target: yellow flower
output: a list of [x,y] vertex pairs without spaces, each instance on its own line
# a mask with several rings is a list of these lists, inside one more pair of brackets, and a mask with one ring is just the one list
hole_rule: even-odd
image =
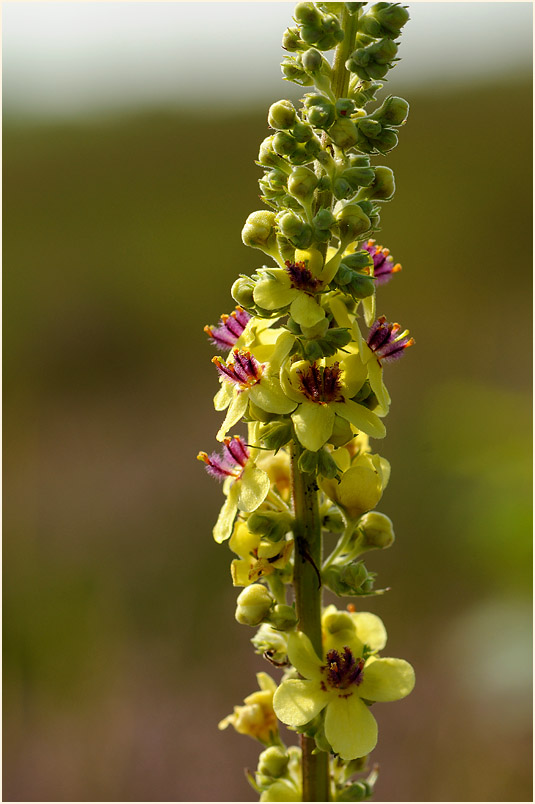
[[323,711],[325,735],[334,752],[346,761],[367,755],[377,743],[377,724],[368,706],[369,702],[398,700],[409,694],[414,686],[414,672],[412,666],[404,660],[378,657],[375,652],[386,642],[386,633],[379,618],[369,613],[345,615],[335,620],[331,613],[331,630],[324,614],[325,639],[323,660],[317,656],[308,637],[302,632],[291,633],[288,640],[288,657],[303,679],[287,678],[277,689],[273,700],[274,710],[282,722],[295,728],[302,727]]
[[231,567],[231,573],[234,586],[247,586],[261,578],[272,573],[277,569],[283,568],[288,563],[293,547],[293,540],[274,542],[270,541],[250,532],[244,522],[238,522],[230,539],[228,547],[241,558],[232,560]]
[[278,724],[273,708],[273,697],[276,687],[275,681],[266,673],[262,672],[257,674],[257,679],[260,689],[245,698],[243,706],[235,706],[233,713],[222,720],[218,725],[218,729],[224,729],[231,725],[241,734],[245,734],[258,740],[265,745],[270,745],[278,740]]

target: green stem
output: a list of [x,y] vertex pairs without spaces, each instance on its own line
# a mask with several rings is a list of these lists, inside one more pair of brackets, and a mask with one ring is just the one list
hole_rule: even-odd
[[[292,483],[295,522],[294,527],[295,544],[294,563],[294,587],[298,628],[308,636],[318,655],[322,656],[321,608],[322,598],[320,581],[318,576],[322,558],[322,534],[318,506],[318,495],[314,475],[301,473],[298,466],[298,460],[303,451],[297,440],[293,440],[291,453]],[[303,801],[329,801],[329,756],[326,752],[312,753],[315,748],[315,740],[302,734],[301,739],[302,755]]]
[[333,551],[323,565],[323,569],[327,569],[339,555],[343,553],[354,532],[356,526],[356,522],[349,522]]

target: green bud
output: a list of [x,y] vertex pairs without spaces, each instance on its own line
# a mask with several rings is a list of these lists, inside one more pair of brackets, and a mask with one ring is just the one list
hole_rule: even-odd
[[335,219],[331,211],[327,209],[323,208],[318,211],[313,220],[314,225],[321,229],[328,229],[335,223]]
[[360,271],[373,265],[373,261],[368,251],[364,250],[360,250],[343,256],[343,265],[352,270],[353,271]]
[[365,117],[356,121],[357,127],[362,134],[366,137],[370,139],[376,139],[380,134],[382,130],[382,127],[378,120],[375,120]]
[[257,772],[269,777],[277,778],[284,774],[288,765],[289,758],[284,749],[278,746],[270,746],[259,755],[259,759]]
[[231,288],[231,294],[236,303],[247,309],[252,309],[255,305],[253,296],[253,292],[255,284],[251,278],[247,276],[241,275],[233,284]]
[[289,132],[280,130],[273,137],[272,146],[273,144],[273,149],[279,156],[289,156],[297,149],[297,143],[296,141]]
[[301,331],[303,335],[306,339],[311,339],[320,338],[324,337],[327,331],[329,326],[329,322],[327,318],[324,318],[315,325],[311,327],[307,327],[301,324]]
[[335,610],[337,611],[330,611],[322,617],[322,626],[329,634],[333,635],[341,631],[349,630],[354,631],[354,623],[350,614],[346,612]]
[[291,128],[297,120],[296,111],[290,100],[280,100],[270,106],[268,113],[268,123],[271,128],[283,130]]
[[244,588],[237,599],[237,606],[235,614],[235,619],[241,624],[252,626],[257,626],[266,618],[272,608],[274,601],[266,587],[261,584],[253,584]]
[[377,148],[381,153],[385,153],[390,151],[397,146],[398,142],[398,136],[393,130],[389,129],[383,129],[382,133],[376,138],[375,143]]
[[379,2],[370,9],[369,15],[377,20],[386,34],[397,38],[402,28],[410,18],[406,7],[397,3]]
[[276,542],[280,541],[292,527],[292,518],[287,514],[282,512],[268,511],[259,511],[257,510],[250,515],[247,520],[247,529],[255,535],[267,538],[271,541]]
[[295,611],[292,607],[285,604],[277,604],[274,607],[269,617],[269,624],[278,631],[286,631],[295,628],[297,621],[297,617]]
[[258,163],[266,167],[277,168],[284,172],[288,172],[289,168],[285,162],[280,156],[276,154],[273,148],[273,134],[262,141],[259,151],[258,158]]
[[338,117],[348,117],[355,112],[355,105],[353,100],[345,98],[341,98],[336,101],[335,106],[335,112]]
[[305,107],[307,111],[307,117],[310,124],[317,128],[326,129],[334,123],[335,117],[335,108],[333,104],[321,95],[307,95],[305,102]]
[[254,645],[257,653],[262,654],[271,662],[278,665],[283,665],[288,663],[287,652],[287,636],[282,632],[275,630],[268,623],[262,624],[251,640],[252,644]]
[[353,188],[346,179],[339,177],[334,180],[333,185],[333,194],[337,200],[344,200],[349,199],[355,194],[355,190]]
[[394,173],[390,168],[383,166],[379,166],[375,168],[375,176],[371,185],[361,190],[358,197],[359,199],[370,199],[384,201],[391,199],[395,192],[395,186]]
[[282,47],[286,50],[290,52],[298,51],[304,48],[304,44],[300,37],[299,33],[299,29],[296,27],[292,27],[287,29],[283,35],[282,43]]
[[386,126],[400,126],[404,124],[408,116],[409,109],[409,105],[407,101],[399,97],[391,96],[384,100],[382,104],[370,117],[379,121]]
[[393,524],[389,517],[376,511],[372,511],[365,514],[359,519],[358,528],[362,536],[362,546],[363,550],[380,549],[385,549],[391,546],[395,539]]
[[358,781],[350,784],[347,784],[337,796],[337,801],[344,802],[353,802],[364,801],[370,798],[374,791],[366,781]]
[[281,64],[281,69],[286,80],[289,80],[302,86],[311,86],[314,82],[313,78],[304,70],[300,59],[300,55],[299,56],[285,58]]
[[346,420],[339,416],[336,416],[334,421],[333,432],[331,436],[328,440],[329,443],[336,447],[341,447],[353,438],[353,433],[350,424]]
[[365,155],[357,154],[350,154],[348,158],[350,168],[370,168],[370,160],[369,156]]
[[375,281],[372,276],[354,271],[350,269],[343,263],[342,263],[336,276],[336,282],[345,292],[350,294],[355,299],[363,299],[372,295],[375,291]]
[[371,221],[358,204],[348,204],[341,208],[336,217],[340,234],[341,242],[347,244],[355,240],[361,236],[371,228]]
[[[308,361],[312,363],[320,359],[324,356],[323,350],[319,341],[311,340],[306,343],[304,347],[304,351],[305,357]],[[315,465],[314,468],[315,471]]]
[[262,210],[251,213],[247,218],[241,234],[243,243],[247,246],[260,249],[266,253],[271,253],[276,250],[276,228],[275,230],[276,218],[275,213],[267,210]]
[[380,83],[370,82],[366,80],[362,83],[358,83],[357,85],[351,93],[351,95],[356,104],[359,108],[363,108],[367,103],[375,99],[375,94],[384,86]]
[[342,516],[338,509],[333,507],[323,518],[322,525],[327,531],[334,533],[338,533],[343,531],[345,527],[345,524]]
[[305,449],[300,456],[298,462],[298,467],[300,471],[306,474],[312,474],[316,472],[317,466],[318,457],[318,453]]
[[374,576],[375,578],[375,573],[369,573],[362,561],[355,561],[348,564],[340,565],[334,564],[327,568],[322,574],[323,581],[331,590],[340,596],[365,595],[372,593]]
[[297,122],[292,128],[290,132],[297,142],[304,143],[310,140],[314,136],[314,132],[311,126],[306,123],[301,122]]
[[313,2],[299,2],[294,10],[294,16],[297,22],[304,24],[320,26],[321,22],[321,14],[317,9]]
[[320,52],[314,48],[310,48],[302,54],[301,59],[302,64],[305,70],[310,73],[313,73],[319,70],[322,66],[324,59]]
[[354,146],[358,140],[358,134],[357,129],[352,120],[348,119],[340,118],[328,129],[328,135],[334,144],[340,148],[345,149]]
[[279,219],[279,226],[283,235],[289,238],[299,237],[306,229],[306,223],[296,214],[292,212],[285,212]]
[[340,469],[337,465],[329,452],[322,448],[318,453],[318,460],[317,464],[318,468],[318,473],[325,478],[334,478],[340,475]]
[[292,436],[292,429],[290,420],[276,420],[261,428],[260,435],[262,442],[267,448],[276,452],[283,446],[289,442]]
[[370,167],[352,167],[347,169],[343,172],[342,176],[351,186],[355,191],[360,187],[365,187],[370,185],[373,181],[375,176],[374,169]]
[[315,189],[318,183],[318,179],[313,171],[306,167],[302,166],[293,169],[288,179],[288,192],[296,198],[302,201],[307,201],[311,200]]

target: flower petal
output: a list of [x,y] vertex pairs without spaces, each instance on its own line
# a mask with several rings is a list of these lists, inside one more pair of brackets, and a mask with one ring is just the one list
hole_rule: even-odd
[[241,478],[236,483],[239,489],[238,507],[244,512],[249,513],[257,509],[266,498],[270,488],[270,482],[268,474],[249,462],[248,463],[242,473]]
[[296,289],[291,287],[291,282],[289,277],[284,269],[270,269],[270,273],[274,276],[267,275],[255,284],[253,291],[253,298],[256,304],[265,309],[272,310],[285,307],[292,302],[298,292]]
[[233,394],[233,390],[231,384],[226,382],[221,383],[221,387],[214,397],[214,407],[216,411],[221,411],[226,409],[232,400]]
[[380,658],[367,661],[363,671],[363,678],[359,688],[359,695],[367,700],[384,702],[398,700],[407,696],[414,689],[415,675],[412,667],[406,660],[391,658]]
[[270,413],[287,414],[294,410],[296,406],[296,402],[288,398],[283,391],[277,378],[267,376],[263,376],[261,380],[250,389],[251,400],[263,410]]
[[391,399],[383,381],[383,369],[375,357],[367,362],[368,377],[371,388],[377,398],[379,404],[384,411],[388,412]]
[[236,516],[238,508],[239,487],[234,482],[230,489],[226,500],[221,509],[216,523],[213,530],[213,535],[214,539],[217,543],[221,543],[230,537],[233,529],[234,520]]
[[288,640],[288,656],[291,663],[299,673],[307,679],[317,679],[321,678],[321,668],[322,662],[317,655],[309,638],[302,631],[297,631],[290,634]]
[[230,429],[241,419],[245,412],[247,407],[249,392],[246,390],[238,393],[237,394],[232,401],[227,411],[227,413],[222,425],[216,436],[217,441],[223,441],[229,429]]
[[350,760],[365,756],[371,752],[377,743],[378,730],[375,719],[367,707],[356,693],[352,693],[349,698],[334,697],[328,702],[325,719],[325,735],[333,749],[343,760]]
[[387,635],[385,627],[381,619],[375,614],[368,612],[356,612],[351,614],[359,639],[370,648],[375,651],[379,651],[385,647],[387,640]]
[[325,318],[325,312],[321,306],[310,296],[306,293],[300,292],[298,296],[293,301],[290,308],[290,313],[293,319],[300,325],[307,327],[313,327]]
[[374,438],[383,438],[386,434],[386,429],[383,423],[374,412],[350,399],[343,402],[337,402],[332,404],[336,412],[340,416],[350,422],[357,430],[361,431]]
[[352,398],[361,388],[367,377],[367,368],[358,354],[352,354],[341,360],[341,368],[344,373],[344,384],[347,397]]
[[294,679],[286,679],[277,689],[273,698],[273,707],[278,718],[287,725],[298,727],[303,725],[313,719],[327,704],[329,697],[320,687],[317,681]]
[[298,408],[292,415],[292,420],[294,424],[297,436],[301,444],[307,449],[313,451],[317,451],[325,444],[332,434],[334,423],[334,411],[331,406],[319,403],[310,402],[307,400],[302,402]]

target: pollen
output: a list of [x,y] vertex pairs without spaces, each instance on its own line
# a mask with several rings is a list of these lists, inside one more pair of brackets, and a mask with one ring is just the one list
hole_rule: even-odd
[[326,659],[326,663],[322,668],[325,678],[326,685],[332,689],[343,690],[347,690],[353,686],[358,686],[362,681],[362,673],[365,661],[361,658],[356,659],[348,646],[345,646],[342,651],[332,650],[327,653]]
[[293,288],[300,290],[311,292],[315,292],[321,284],[321,280],[314,276],[307,266],[305,262],[294,262],[286,261],[285,263],[287,272],[290,278]]

